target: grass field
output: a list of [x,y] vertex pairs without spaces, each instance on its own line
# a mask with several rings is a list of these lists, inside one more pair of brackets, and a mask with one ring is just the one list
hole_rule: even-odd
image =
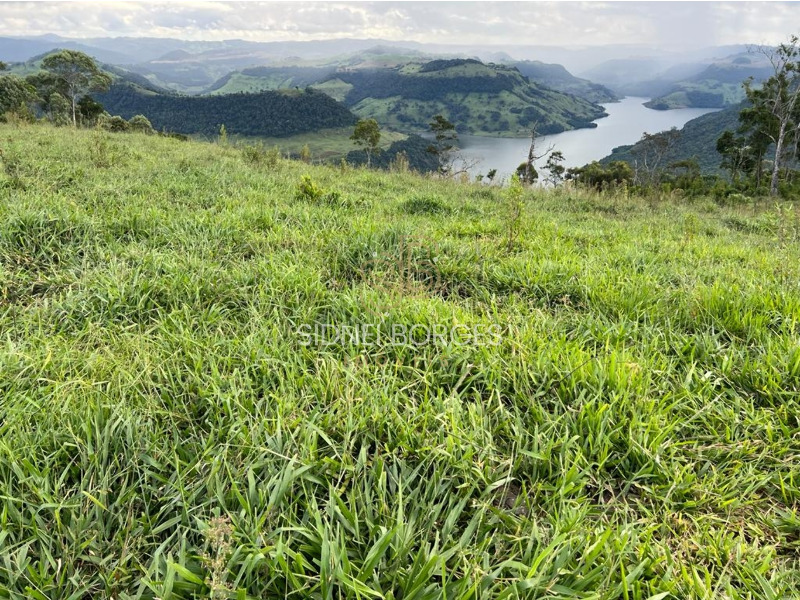
[[[3,126],[0,139],[0,597],[17,599],[138,598],[427,598],[790,599],[800,596],[800,406],[800,215],[797,204],[731,206],[672,198],[641,199],[571,190],[524,192],[520,219],[508,190],[394,174],[261,160],[236,148],[139,135]],[[310,340],[306,333],[318,323],[339,327],[417,328],[411,340]],[[424,328],[460,328],[458,337],[423,339]],[[501,335],[480,340],[465,333],[494,326]]]
[[[278,147],[284,155],[291,154],[299,154],[304,146],[308,146],[313,162],[321,161],[328,162],[345,157],[349,152],[360,148],[350,138],[354,128],[335,128],[299,134],[291,136],[278,138],[248,138],[236,136],[231,136],[234,142],[243,145],[260,143],[269,148]],[[388,149],[393,142],[407,139],[407,135],[397,132],[383,130],[381,134],[380,146],[382,150]]]

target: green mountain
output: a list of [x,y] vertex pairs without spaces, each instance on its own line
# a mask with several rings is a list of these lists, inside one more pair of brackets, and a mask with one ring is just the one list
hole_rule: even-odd
[[532,81],[558,91],[574,95],[594,103],[605,103],[619,101],[618,95],[607,87],[572,75],[563,65],[546,63],[539,61],[520,61],[511,63],[523,75],[527,77]]
[[661,110],[690,107],[705,108],[722,108],[738,104],[746,98],[742,82],[751,77],[756,81],[764,80],[774,72],[771,66],[762,56],[752,55],[737,55],[711,65],[699,73],[687,79],[674,84],[662,94],[645,104],[650,108]]
[[[726,129],[734,131],[739,127],[738,116],[743,104],[739,104],[720,111],[704,115],[687,122],[681,130],[678,140],[667,155],[667,163],[694,158],[700,166],[703,173],[712,174],[720,172],[719,166],[722,158],[716,151],[716,141]],[[619,160],[626,161],[633,165],[636,160],[637,151],[641,149],[641,143],[622,146],[613,149],[612,154],[599,161],[604,164]]]
[[550,89],[530,81],[514,67],[495,64],[485,64],[475,59],[440,59],[421,64],[413,63],[390,69],[339,70],[334,78],[317,87],[324,91],[334,90],[358,116],[374,118],[385,127],[407,132],[426,131],[433,115],[442,114],[455,124],[459,133],[513,137],[527,136],[532,126],[537,123],[537,130],[544,134],[585,127],[594,127],[592,121],[606,115],[601,106],[565,93]]

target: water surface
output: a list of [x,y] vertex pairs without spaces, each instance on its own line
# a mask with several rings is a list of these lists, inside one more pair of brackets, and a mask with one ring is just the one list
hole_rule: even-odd
[[[622,101],[603,105],[609,116],[596,120],[597,127],[592,129],[580,129],[537,138],[537,147],[542,151],[552,145],[564,154],[566,167],[581,166],[609,155],[613,148],[621,145],[632,144],[639,140],[644,132],[653,133],[676,127],[680,128],[690,120],[716,110],[691,108],[660,111],[647,108],[643,104],[649,98],[635,97],[626,97]],[[497,180],[509,177],[527,157],[530,140],[460,135],[461,154],[468,160],[480,160],[478,164],[471,170],[471,174],[486,173],[493,168],[498,169]],[[539,167],[545,161],[539,161]]]

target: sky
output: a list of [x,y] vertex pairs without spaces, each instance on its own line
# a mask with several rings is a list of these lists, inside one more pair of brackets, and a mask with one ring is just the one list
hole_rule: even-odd
[[791,33],[800,33],[800,3],[779,2],[325,2],[0,2],[0,35],[17,37],[55,34],[73,38],[131,36],[169,37],[193,40],[241,39],[255,41],[302,40],[342,38],[373,38],[450,44],[587,46],[613,44],[640,44],[685,48],[740,43],[773,44],[785,41]]

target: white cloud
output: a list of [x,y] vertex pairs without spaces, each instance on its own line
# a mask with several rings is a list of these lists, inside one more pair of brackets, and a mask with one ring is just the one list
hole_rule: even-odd
[[212,40],[238,38],[256,41],[326,39],[341,37],[393,39],[454,44],[540,45],[654,44],[677,47],[693,47],[738,43],[773,43],[785,40],[800,21],[800,4],[763,2],[670,3],[612,2],[330,2],[0,2],[0,35],[24,36],[54,33],[67,37],[146,36]]

